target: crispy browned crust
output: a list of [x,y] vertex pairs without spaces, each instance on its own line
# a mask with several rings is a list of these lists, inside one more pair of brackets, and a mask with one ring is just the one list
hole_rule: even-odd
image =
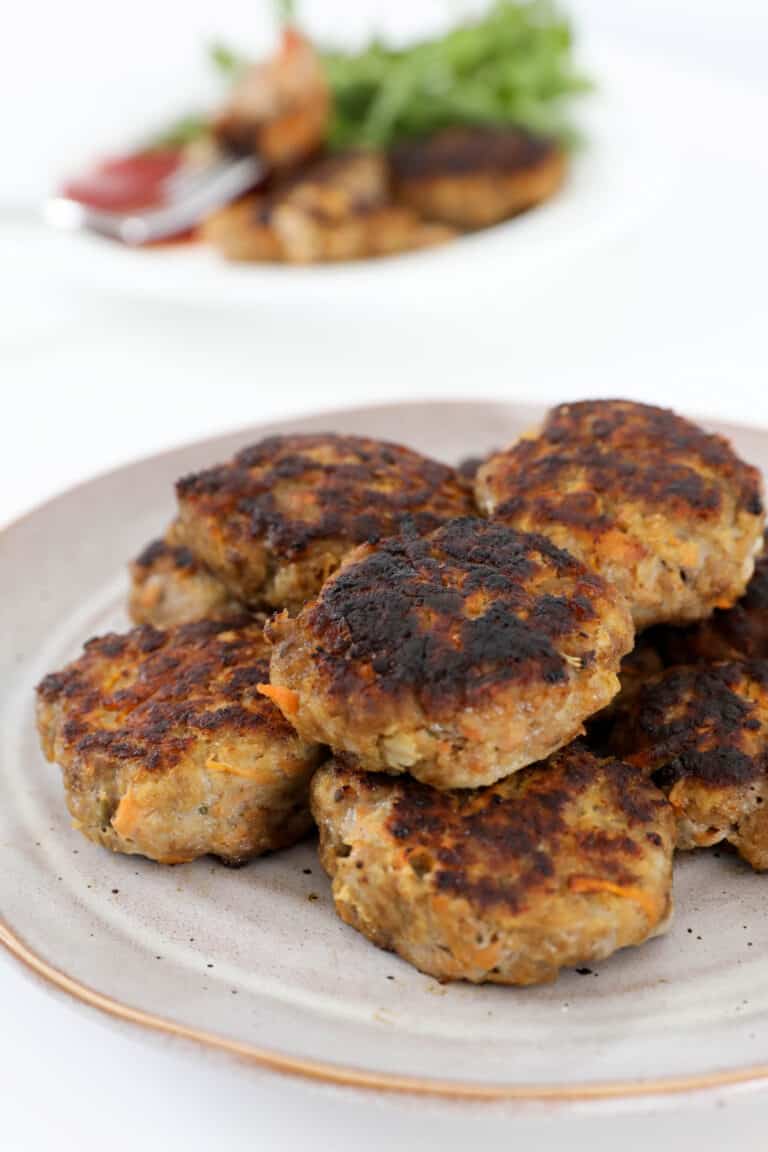
[[179,480],[177,488],[182,528],[191,550],[226,583],[234,595],[252,605],[297,608],[316,591],[355,545],[391,535],[408,523],[422,533],[471,509],[471,496],[452,469],[402,447],[371,439],[329,435],[271,437],[240,452],[231,462]]
[[754,660],[672,668],[647,683],[615,719],[610,742],[613,749],[645,772],[668,794],[678,816],[678,847],[689,848],[730,840],[756,868],[768,868],[768,660]]
[[743,593],[752,574],[754,553],[759,549],[764,519],[761,478],[758,470],[741,461],[724,438],[709,434],[668,410],[624,401],[589,401],[557,407],[550,412],[541,431],[491,458],[478,472],[476,494],[480,508],[516,527],[541,531],[612,579],[631,602],[637,627],[659,622],[686,622],[707,616],[715,607],[732,605]]
[[535,136],[515,127],[458,127],[445,130],[430,138],[405,142],[394,148],[391,155],[394,193],[396,197],[425,216],[461,228],[477,228],[496,223],[532,207],[550,197],[561,186],[566,170],[565,154],[554,141]]
[[88,641],[82,657],[61,672],[47,675],[37,688],[42,705],[61,709],[62,725],[55,738],[75,753],[97,748],[119,758],[141,758],[147,770],[164,771],[176,765],[199,731],[210,733],[222,728],[237,737],[257,730],[277,740],[294,734],[277,709],[255,691],[268,674],[268,650],[261,625],[247,618],[231,622],[202,621],[165,632],[146,625],[124,634],[111,633]]
[[225,585],[199,562],[186,546],[172,543],[167,538],[152,541],[130,565],[131,585],[129,599],[129,612],[134,624],[150,624],[158,628],[169,628],[203,619],[222,620],[237,619],[245,614],[245,607],[231,595]]
[[575,640],[580,651],[571,653],[585,668],[596,659],[594,648],[579,642],[599,620],[599,601],[606,591],[601,581],[543,537],[527,536],[466,517],[449,523],[428,539],[414,537],[389,540],[344,568],[306,612],[301,623],[313,636],[319,663],[328,679],[329,691],[342,698],[371,688],[372,678],[382,695],[395,698],[404,693],[416,693],[425,713],[441,718],[459,708],[481,704],[498,685],[538,682],[542,687],[567,681],[569,666],[561,647]]
[[312,809],[320,830],[322,863],[333,879],[334,896],[340,916],[382,946],[392,948],[419,967],[441,978],[531,983],[554,978],[559,968],[603,957],[618,947],[642,941],[665,921],[669,912],[674,817],[662,794],[636,771],[615,759],[597,759],[577,742],[540,764],[481,790],[441,792],[410,779],[363,773],[345,762],[331,761],[316,775],[312,788]]
[[183,571],[194,570],[198,565],[192,553],[183,545],[176,546],[170,543],[164,538],[156,538],[149,543],[138,555],[132,563],[138,569],[145,571],[152,570],[159,561],[170,560],[176,569]]
[[214,212],[203,221],[199,229],[199,236],[203,243],[212,245],[225,259],[233,261],[278,263],[283,261],[283,254],[279,239],[270,225],[269,217],[265,213],[266,196],[258,193],[245,197]]
[[637,637],[635,647],[622,661],[620,672],[621,690],[609,707],[590,726],[590,738],[600,747],[607,738],[616,716],[622,713],[634,702],[643,686],[661,674],[665,669],[683,665],[732,660],[768,658],[768,557],[764,551],[756,563],[754,573],[745,594],[732,609],[716,609],[712,616],[694,625],[678,628],[667,625],[658,625],[647,630]]
[[[201,621],[164,632],[146,625],[125,634],[109,634],[87,642],[82,656],[63,670],[46,676],[38,687],[38,726],[45,755],[61,764],[71,810],[85,834],[119,851],[135,851],[174,862],[210,851],[237,862],[303,834],[308,825],[306,806],[308,778],[319,757],[314,748],[300,741],[277,709],[256,690],[268,674],[267,650],[260,624],[247,617],[232,622]],[[164,847],[153,852],[143,837],[140,818],[136,837],[124,838],[114,818],[126,793],[168,797],[170,804],[164,814],[154,802],[142,815],[165,819],[165,827],[153,829]],[[184,828],[203,799],[206,819],[189,842],[184,839]],[[247,794],[251,782],[260,803]],[[228,807],[236,791],[237,811]],[[270,799],[275,801],[275,814],[269,812]],[[216,823],[217,804],[222,820]]]
[[[582,720],[615,693],[618,661],[632,643],[632,630],[623,601],[601,579],[543,537],[516,533],[503,525],[474,518],[454,519],[426,538],[410,533],[356,553],[295,620],[280,618],[269,623],[266,634],[275,644],[271,664],[271,683],[298,693],[298,710],[290,718],[301,733],[316,732],[335,748],[357,753],[364,768],[407,770],[439,786],[465,786],[487,782],[536,759],[543,739],[547,753],[579,732]],[[437,741],[431,753],[399,763],[390,743],[395,735],[400,752],[404,742]],[[505,751],[484,749],[484,739],[497,724],[504,729]],[[540,722],[557,701],[560,712],[541,728]],[[462,761],[479,757],[474,778]]]
[[710,618],[684,629],[667,628],[654,637],[654,641],[661,652],[666,666],[722,660],[768,658],[768,554],[764,551],[756,563],[754,573],[744,596],[731,609],[716,609]]

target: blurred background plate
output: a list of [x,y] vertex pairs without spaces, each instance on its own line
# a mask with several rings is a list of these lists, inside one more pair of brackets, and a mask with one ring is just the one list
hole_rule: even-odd
[[[709,230],[735,192],[734,179],[740,171],[738,229],[754,226],[768,192],[768,160],[753,149],[754,96],[750,89],[725,76],[715,86],[707,73],[646,52],[628,53],[622,43],[595,39],[584,64],[596,83],[595,92],[579,101],[576,117],[586,142],[573,156],[570,176],[563,190],[547,203],[504,224],[425,252],[371,261],[309,267],[227,263],[206,247],[192,242],[133,251],[92,235],[47,235],[44,241],[54,277],[145,300],[225,306],[265,307],[299,313],[304,306],[334,312],[341,304],[371,318],[396,311],[405,321],[410,308],[418,314],[428,311],[482,309],[481,322],[500,317],[545,290],[550,310],[567,307],[566,293],[590,291],[596,269],[617,251],[639,243],[663,250],[670,264],[677,264],[694,220]],[[707,246],[714,249],[718,240],[709,236]]]
[[[588,143],[574,155],[567,185],[551,201],[506,223],[425,252],[381,259],[309,267],[227,263],[201,244],[183,243],[133,251],[98,237],[79,234],[54,236],[51,249],[58,273],[99,285],[101,289],[168,301],[249,306],[256,304],[300,308],[304,302],[331,309],[341,300],[355,302],[355,308],[389,309],[428,298],[432,306],[459,305],[471,298],[491,302],[502,289],[506,308],[518,294],[530,293],[534,277],[551,276],[573,265],[580,251],[600,252],[620,234],[648,226],[648,219],[663,211],[669,188],[669,174],[681,160],[681,141],[673,121],[661,133],[647,94],[652,89],[655,101],[667,108],[681,103],[681,80],[667,70],[608,49],[605,67],[595,69],[600,91],[580,100],[578,122]],[[684,160],[699,164],[702,158],[694,135],[686,139]],[[734,119],[742,113],[738,92],[732,95]],[[689,83],[684,88],[686,99],[698,100]],[[694,84],[706,91],[704,78],[695,76]]]

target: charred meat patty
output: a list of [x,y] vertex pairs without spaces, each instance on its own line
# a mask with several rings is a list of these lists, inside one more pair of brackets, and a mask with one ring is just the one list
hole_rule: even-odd
[[492,457],[479,471],[475,490],[482,511],[519,529],[541,531],[613,582],[629,601],[637,629],[661,622],[686,623],[706,617],[717,607],[731,607],[743,593],[752,574],[765,526],[760,472],[740,460],[725,439],[708,433],[668,410],[629,402],[608,400],[561,405],[550,412],[540,433],[523,438],[507,450]]
[[180,863],[211,852],[229,863],[240,863],[269,850],[294,844],[312,825],[308,807],[308,782],[321,757],[317,747],[300,739],[274,706],[256,690],[268,671],[267,650],[260,625],[246,619],[239,624],[204,621],[164,632],[146,625],[123,635],[111,634],[89,641],[81,657],[62,671],[47,676],[38,687],[38,724],[44,755],[61,765],[69,809],[75,825],[86,837],[119,852],[142,854],[163,863]]
[[635,945],[664,930],[670,916],[674,817],[662,794],[640,774],[616,759],[596,759],[578,742],[540,763],[485,789],[442,792],[408,778],[365,773],[342,761],[329,761],[312,781],[311,806],[320,831],[320,858],[332,881],[334,903],[341,918],[382,948],[391,949],[423,971],[438,978],[528,985],[553,980],[560,969],[604,959],[618,948]]
[[631,763],[644,771],[668,796],[677,817],[677,846],[683,850],[729,841],[756,870],[768,870],[768,660],[757,660],[673,668],[643,687],[634,701],[619,713],[612,730],[611,746]]
[[167,537],[152,541],[130,565],[130,579],[129,612],[134,624],[150,624],[158,628],[169,628],[203,619],[220,620],[236,619],[246,614],[243,605],[232,596],[226,586],[197,560],[187,546],[171,543]]
[[546,756],[581,732],[584,719],[608,703],[618,689],[618,664],[633,642],[632,623],[624,600],[610,585],[548,540],[475,517],[451,521],[425,538],[409,533],[357,551],[295,619],[284,614],[269,621],[265,632],[273,644],[268,691],[303,738],[329,744],[335,750],[357,755],[363,769],[405,772],[440,788],[473,787],[490,783]]
[[253,607],[296,609],[318,591],[327,577],[356,545],[395,534],[405,524],[425,532],[472,509],[471,495],[454,470],[403,447],[367,438],[329,435],[274,436],[243,450],[229,463],[186,477],[177,485],[181,530],[188,548],[228,587],[232,595]]
[[530,208],[552,196],[563,182],[566,166],[564,151],[553,141],[540,138],[514,127],[451,127],[429,138],[403,142],[392,150],[391,159],[395,197],[428,218],[462,229],[479,228],[497,223]]

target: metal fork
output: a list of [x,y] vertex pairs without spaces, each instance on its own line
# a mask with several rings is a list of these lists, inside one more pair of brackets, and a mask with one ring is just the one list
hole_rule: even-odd
[[137,211],[119,212],[102,211],[65,196],[54,196],[45,203],[44,212],[46,220],[57,228],[73,231],[90,231],[135,246],[170,238],[188,231],[213,211],[236,199],[258,183],[264,174],[264,167],[256,157],[218,158],[210,165],[182,169],[170,177],[167,183],[167,200],[160,207]]

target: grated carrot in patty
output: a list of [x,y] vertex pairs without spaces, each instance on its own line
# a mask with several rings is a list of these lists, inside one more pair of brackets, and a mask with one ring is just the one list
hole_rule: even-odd
[[272,701],[287,716],[295,715],[298,711],[299,705],[299,694],[293,690],[283,687],[266,683],[257,684],[257,691]]
[[640,905],[650,920],[654,920],[656,916],[656,904],[652,897],[641,889],[631,886],[624,886],[595,877],[581,876],[572,876],[569,880],[569,887],[571,891],[578,893],[597,893],[602,892],[632,900]]

